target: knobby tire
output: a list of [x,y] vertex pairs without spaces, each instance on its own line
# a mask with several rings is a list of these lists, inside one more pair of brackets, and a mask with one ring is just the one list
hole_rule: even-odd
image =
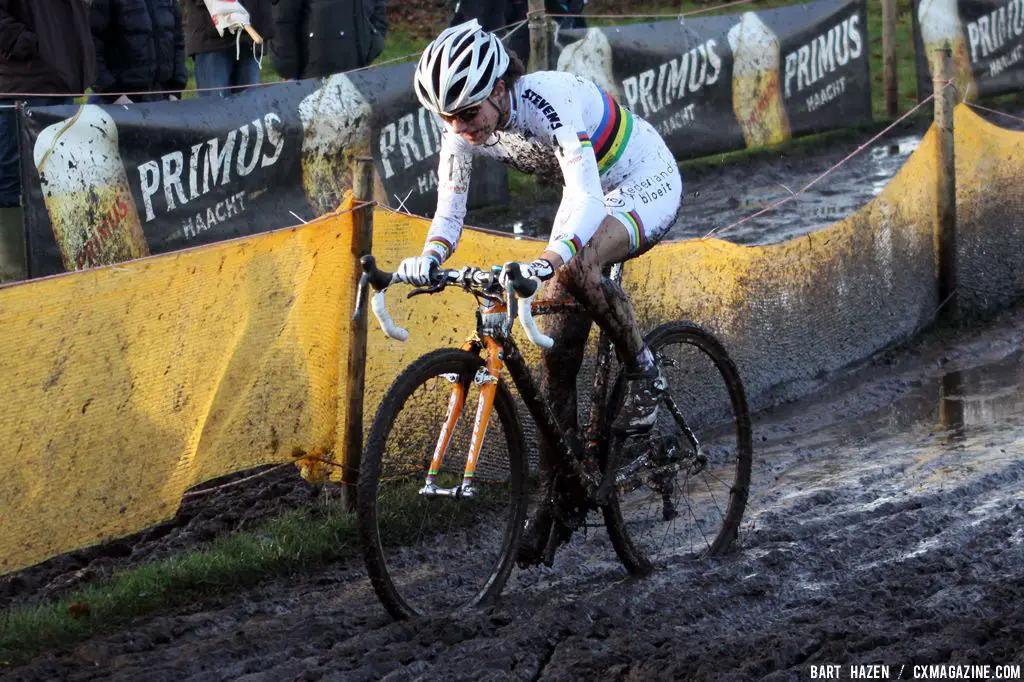
[[[650,332],[644,339],[655,357],[667,352],[667,347],[674,344],[686,344],[694,348],[711,361],[727,392],[734,422],[729,441],[735,438],[734,463],[729,468],[734,469],[732,482],[723,481],[723,493],[727,490],[728,499],[718,530],[706,534],[701,530],[703,545],[697,555],[716,556],[726,552],[738,536],[739,527],[746,505],[750,483],[752,456],[752,437],[749,410],[739,372],[723,346],[713,335],[698,326],[688,322],[677,321],[663,324]],[[630,573],[641,575],[650,571],[659,561],[635,541],[630,526],[622,511],[623,502],[631,493],[615,494],[603,510],[605,524],[619,559]],[[612,391],[608,414],[613,418],[622,402],[624,390],[624,378],[620,372]],[[694,513],[688,502],[680,511],[682,515]],[[670,375],[669,380],[669,395],[680,387],[674,386]],[[614,464],[617,468],[623,465],[621,456]],[[683,473],[676,473],[676,486]],[[696,516],[685,521],[697,523]],[[683,418],[691,418],[683,408]]]

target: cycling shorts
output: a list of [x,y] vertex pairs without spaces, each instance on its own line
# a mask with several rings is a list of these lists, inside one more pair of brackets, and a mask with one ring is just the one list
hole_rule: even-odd
[[[682,200],[683,182],[676,161],[664,143],[659,138],[643,147],[648,153],[643,160],[633,162],[626,178],[615,188],[605,195],[604,202],[607,212],[620,222],[629,235],[631,257],[644,253],[662,239],[676,221]],[[642,140],[637,140],[638,146],[643,144]]]

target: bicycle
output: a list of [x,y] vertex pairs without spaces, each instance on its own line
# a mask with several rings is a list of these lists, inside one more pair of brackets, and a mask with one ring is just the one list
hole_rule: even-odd
[[[642,575],[661,564],[694,556],[723,554],[736,539],[748,495],[752,454],[750,417],[742,383],[735,365],[713,335],[690,322],[666,322],[649,333],[645,340],[669,376],[669,389],[656,429],[644,437],[623,437],[610,433],[611,417],[623,400],[624,382],[621,370],[609,394],[613,358],[612,344],[602,332],[599,336],[588,424],[581,437],[560,428],[511,332],[517,317],[530,341],[544,349],[554,342],[539,331],[532,315],[583,311],[578,302],[533,303],[537,285],[512,266],[509,289],[503,290],[498,281],[499,268],[437,269],[427,287],[414,287],[409,296],[437,293],[455,285],[477,298],[476,330],[461,347],[431,351],[411,363],[393,382],[378,408],[367,437],[357,483],[358,532],[366,567],[376,594],[393,618],[455,612],[491,602],[502,591],[516,560],[527,510],[528,470],[527,449],[513,394],[502,375],[505,368],[538,431],[563,453],[553,470],[553,498],[538,501],[557,512],[541,554],[532,562],[551,564],[560,541],[584,524],[588,513],[599,509],[616,555],[630,574]],[[374,289],[371,306],[385,334],[401,341],[409,335],[391,320],[383,294],[395,280],[392,274],[378,269],[373,256],[364,256],[355,315],[364,308],[368,285]],[[466,458],[453,463],[455,445],[465,446]],[[473,420],[463,418],[474,399],[477,406]],[[610,275],[621,278],[621,264]]]

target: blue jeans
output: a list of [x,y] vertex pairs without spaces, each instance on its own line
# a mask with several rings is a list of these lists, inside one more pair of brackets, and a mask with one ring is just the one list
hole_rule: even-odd
[[245,50],[244,45],[240,56],[237,60],[235,48],[222,51],[199,53],[193,56],[195,81],[199,97],[222,97],[244,91],[244,87],[220,90],[210,90],[206,88],[226,88],[230,86],[246,86],[260,83],[260,72],[259,65],[250,50]]
[[[16,110],[14,106],[18,100],[5,98],[0,100],[0,207],[16,207],[21,205],[21,187],[18,140],[19,134]],[[36,106],[70,104],[74,101],[72,97],[54,96],[50,97],[31,97],[21,100],[26,104]]]

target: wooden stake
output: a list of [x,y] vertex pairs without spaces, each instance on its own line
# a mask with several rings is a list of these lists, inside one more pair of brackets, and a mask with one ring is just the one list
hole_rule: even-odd
[[883,74],[886,115],[890,118],[894,118],[899,114],[896,51],[897,0],[881,0],[883,13],[882,37],[883,43]]
[[550,48],[551,36],[548,17],[546,13],[544,0],[528,0],[528,9],[531,58],[530,71],[542,71],[551,69],[551,52]]
[[[358,318],[351,322],[349,345],[348,372],[348,400],[346,424],[343,481],[345,505],[348,511],[355,511],[357,499],[356,489],[363,445],[363,420],[368,310],[364,308]],[[367,205],[355,210],[353,216],[354,229],[351,248],[353,261],[356,265],[351,282],[351,291],[356,292],[362,271],[358,265],[359,257],[372,253],[373,205]],[[353,160],[353,198],[357,201],[372,201],[374,190],[373,158],[361,156]]]
[[933,86],[935,95],[934,110],[934,123],[937,135],[937,155],[936,200],[934,220],[934,253],[939,301],[944,303],[943,316],[952,321],[959,320],[960,314],[957,296],[956,183],[955,172],[954,117],[956,102],[956,87],[946,87],[953,81],[953,65],[951,52],[948,48],[934,51],[932,58]]

